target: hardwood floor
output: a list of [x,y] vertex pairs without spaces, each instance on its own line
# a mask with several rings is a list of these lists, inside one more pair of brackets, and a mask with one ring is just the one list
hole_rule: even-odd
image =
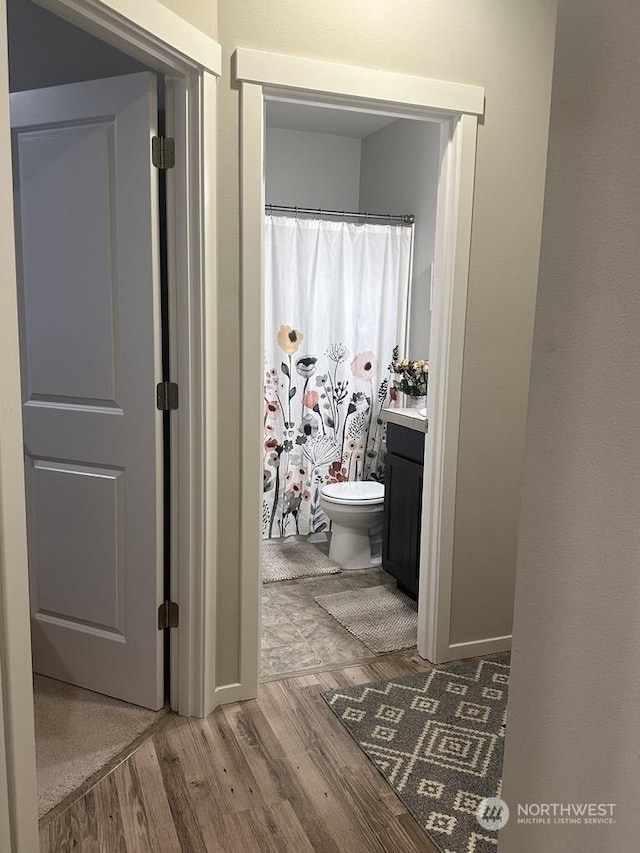
[[428,665],[412,652],[381,658],[368,664],[262,684],[258,699],[222,707],[204,720],[174,717],[135,753],[62,814],[41,828],[41,851],[48,853],[209,853],[305,853],[310,850],[331,853],[439,853],[402,804],[321,699],[321,690],[378,680],[428,669]]

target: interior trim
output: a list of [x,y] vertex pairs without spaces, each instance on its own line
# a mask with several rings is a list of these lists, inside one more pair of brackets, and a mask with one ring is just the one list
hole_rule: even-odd
[[450,112],[480,115],[484,114],[485,92],[483,87],[334,63],[243,48],[238,48],[235,53],[235,77],[239,82],[256,83],[262,86],[284,88],[294,91],[330,92],[335,96],[364,99],[373,102],[410,106]]

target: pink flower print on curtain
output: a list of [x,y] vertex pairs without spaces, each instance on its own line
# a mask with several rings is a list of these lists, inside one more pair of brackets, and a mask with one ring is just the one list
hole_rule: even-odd
[[363,225],[267,215],[265,237],[265,301],[264,467],[263,521],[265,537],[322,532],[329,524],[318,504],[322,485],[354,479],[382,479],[384,460],[384,430],[379,412],[388,400],[389,383],[386,366],[397,342],[403,339],[405,310],[411,255],[411,229],[392,225]]

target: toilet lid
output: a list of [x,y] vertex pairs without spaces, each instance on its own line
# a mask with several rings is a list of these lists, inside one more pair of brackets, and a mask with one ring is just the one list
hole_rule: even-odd
[[373,481],[365,481],[359,482],[356,481],[352,482],[343,482],[324,486],[322,490],[322,495],[331,501],[343,503],[371,503],[382,502],[384,498],[384,485]]

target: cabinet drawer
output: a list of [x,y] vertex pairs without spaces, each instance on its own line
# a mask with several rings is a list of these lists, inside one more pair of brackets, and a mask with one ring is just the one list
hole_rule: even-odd
[[424,460],[424,448],[425,436],[423,432],[392,423],[387,423],[387,438],[386,440],[388,452],[417,463],[423,466]]

